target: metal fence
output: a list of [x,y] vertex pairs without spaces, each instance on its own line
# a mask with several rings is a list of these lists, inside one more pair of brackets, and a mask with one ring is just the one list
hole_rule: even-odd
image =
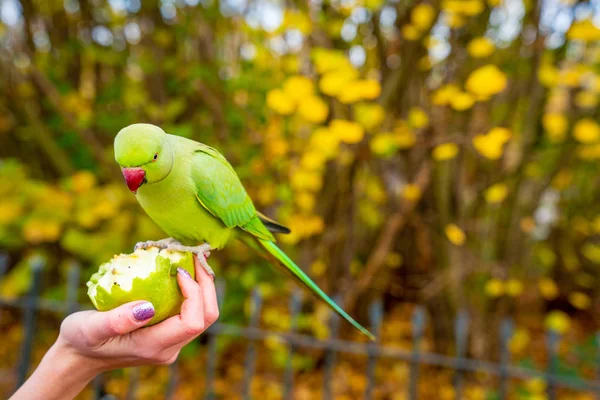
[[[258,291],[254,291],[251,298],[252,308],[249,325],[241,326],[218,322],[211,326],[203,335],[208,335],[206,368],[204,374],[206,381],[205,399],[215,399],[214,384],[218,364],[217,339],[220,335],[243,338],[248,341],[245,362],[241,398],[251,399],[250,391],[257,355],[257,342],[275,336],[287,344],[289,354],[283,377],[284,398],[289,399],[293,397],[294,371],[291,360],[293,354],[301,349],[320,349],[325,351],[323,389],[323,398],[328,400],[333,398],[332,386],[337,354],[352,354],[365,356],[367,361],[366,372],[367,383],[363,398],[370,399],[377,384],[375,373],[377,361],[385,358],[409,363],[409,380],[406,397],[411,400],[418,399],[419,369],[423,366],[435,366],[452,369],[455,398],[462,399],[465,374],[472,372],[484,372],[498,377],[498,399],[507,399],[510,379],[543,378],[547,383],[547,399],[558,399],[558,388],[564,388],[595,393],[596,398],[600,400],[600,331],[595,337],[595,380],[583,379],[559,374],[557,348],[560,335],[552,331],[547,332],[546,343],[549,359],[546,371],[534,370],[511,365],[508,345],[513,332],[513,323],[509,320],[502,321],[499,334],[500,352],[500,362],[496,363],[466,358],[469,319],[467,312],[460,312],[455,320],[455,357],[420,351],[426,325],[426,315],[423,307],[416,307],[412,317],[412,351],[382,345],[378,343],[360,343],[338,339],[337,334],[340,320],[336,315],[331,320],[331,337],[325,341],[292,331],[285,333],[267,331],[259,327],[262,299]],[[28,295],[16,299],[0,298],[0,307],[22,309],[24,332],[19,361],[14,370],[0,370],[0,376],[16,374],[16,388],[25,381],[30,367],[31,350],[35,341],[37,311],[44,311],[65,315],[87,307],[78,303],[77,294],[80,287],[80,268],[75,264],[69,266],[66,299],[62,301],[41,298],[44,259],[38,258],[31,261],[32,273],[32,282]],[[370,305],[370,328],[377,337],[383,322],[383,305],[379,300]],[[177,362],[169,367],[169,380],[164,397],[172,400],[178,383]],[[98,377],[93,382],[95,397],[99,399],[113,398],[104,390],[102,378]],[[289,306],[293,325],[300,311],[300,296],[296,295],[291,298]],[[134,398],[139,374],[134,373],[129,383],[128,399]],[[4,277],[8,264],[6,256],[0,254],[0,282]],[[220,300],[224,294],[224,283],[218,282],[217,287]]]

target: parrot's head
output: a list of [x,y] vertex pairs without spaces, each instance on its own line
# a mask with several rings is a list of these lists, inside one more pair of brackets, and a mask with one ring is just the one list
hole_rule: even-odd
[[149,124],[138,123],[130,125],[122,129],[115,138],[114,143],[115,160],[120,166],[128,188],[135,194],[143,184],[161,181],[170,173],[173,163],[173,153],[165,132],[159,127]]

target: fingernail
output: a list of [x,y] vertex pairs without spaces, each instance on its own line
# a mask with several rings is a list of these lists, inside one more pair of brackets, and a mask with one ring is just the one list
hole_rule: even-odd
[[134,318],[138,321],[144,321],[152,318],[155,314],[155,310],[153,304],[150,302],[146,302],[133,307],[132,311]]
[[177,272],[181,275],[187,278],[192,279],[193,279],[191,275],[185,269],[181,268],[177,268]]

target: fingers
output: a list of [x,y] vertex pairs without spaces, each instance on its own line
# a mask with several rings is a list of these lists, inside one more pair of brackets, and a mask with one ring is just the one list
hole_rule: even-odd
[[216,287],[214,281],[214,276],[209,275],[205,269],[204,269],[196,256],[194,256],[194,261],[196,280],[200,286],[203,293],[204,305],[204,317],[206,322],[207,320],[209,325],[213,323],[218,319],[219,315],[218,298],[217,300]]
[[136,334],[144,337],[148,344],[157,339],[161,348],[166,349],[175,346],[182,346],[192,340],[206,330],[218,318],[219,314],[215,288],[212,279],[195,260],[197,282],[186,273],[178,270],[178,282],[185,300],[182,305],[180,315],[172,317],[159,324],[138,332]]
[[84,340],[90,345],[100,345],[109,339],[113,337],[126,334],[142,327],[148,323],[154,315],[154,308],[151,302],[137,301],[122,305],[112,310],[104,312],[89,311],[78,316],[73,315],[76,319],[85,318],[85,321],[69,321],[67,327],[74,325],[79,325]]

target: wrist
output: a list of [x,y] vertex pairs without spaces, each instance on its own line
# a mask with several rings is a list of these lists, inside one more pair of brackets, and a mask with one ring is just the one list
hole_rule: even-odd
[[46,353],[41,362],[32,375],[25,383],[13,396],[10,400],[33,399],[43,399],[47,400],[62,399],[71,399],[81,392],[85,387],[102,369],[98,362],[81,354],[59,338]]
[[55,373],[66,376],[75,376],[80,380],[91,381],[95,376],[103,371],[103,369],[97,360],[82,354],[59,337],[46,354],[43,359],[41,364],[47,364],[54,369],[59,368]]

